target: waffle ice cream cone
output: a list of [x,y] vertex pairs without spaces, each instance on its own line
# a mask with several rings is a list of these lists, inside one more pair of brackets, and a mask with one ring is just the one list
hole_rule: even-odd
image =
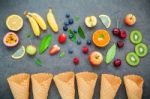
[[39,73],[37,74],[32,74],[31,77],[32,83],[32,87],[33,95],[34,99],[47,99],[48,95],[49,88],[53,77],[54,76],[50,73]]
[[15,99],[28,99],[29,97],[29,87],[30,75],[26,73],[22,73],[14,75],[13,75],[7,78],[7,79],[9,85],[14,98]]
[[88,72],[80,72],[82,73],[77,73],[76,76],[78,89],[79,99],[92,99],[93,96],[96,83],[98,77],[96,73]]
[[142,99],[143,90],[143,86],[144,80],[141,76],[135,75],[126,75],[128,76],[124,76],[124,81],[127,94],[128,98],[129,99]]
[[101,88],[100,95],[100,99],[115,99],[116,94],[121,84],[121,80],[120,77],[109,74],[102,74],[101,79]]
[[75,87],[74,83],[75,77],[74,76],[74,72],[63,72],[65,73],[61,73],[59,74],[54,76],[54,81],[56,85],[62,99],[74,99],[75,97]]

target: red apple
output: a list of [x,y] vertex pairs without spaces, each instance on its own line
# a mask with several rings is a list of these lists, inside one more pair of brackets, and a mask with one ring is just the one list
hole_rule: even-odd
[[130,26],[134,25],[136,22],[136,16],[130,13],[131,14],[127,14],[124,20],[125,24],[129,25]]
[[103,59],[103,57],[101,53],[97,51],[94,51],[90,53],[88,58],[90,63],[92,64],[92,66],[96,67],[102,63]]

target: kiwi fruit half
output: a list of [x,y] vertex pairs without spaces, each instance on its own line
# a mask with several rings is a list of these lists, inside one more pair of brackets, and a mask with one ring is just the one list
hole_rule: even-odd
[[131,66],[135,66],[134,67],[138,65],[140,61],[140,59],[135,52],[130,52],[126,55],[126,59],[127,63]]
[[142,35],[140,31],[136,30],[135,30],[131,32],[130,35],[130,40],[133,44],[137,44],[141,43],[142,39]]
[[148,48],[146,44],[142,43],[139,44],[138,43],[135,47],[135,51],[136,53],[139,57],[143,57],[146,56],[148,52]]

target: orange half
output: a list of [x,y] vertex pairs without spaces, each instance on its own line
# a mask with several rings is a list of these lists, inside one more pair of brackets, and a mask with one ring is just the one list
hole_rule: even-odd
[[99,47],[104,47],[109,44],[110,40],[110,36],[108,32],[109,31],[107,31],[103,29],[99,30],[97,30],[93,33],[92,40],[95,45]]

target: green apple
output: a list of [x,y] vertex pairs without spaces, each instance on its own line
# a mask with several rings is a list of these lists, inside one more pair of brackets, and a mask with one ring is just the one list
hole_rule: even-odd
[[37,50],[35,46],[33,45],[28,45],[26,48],[26,50],[27,54],[31,55],[35,55]]

